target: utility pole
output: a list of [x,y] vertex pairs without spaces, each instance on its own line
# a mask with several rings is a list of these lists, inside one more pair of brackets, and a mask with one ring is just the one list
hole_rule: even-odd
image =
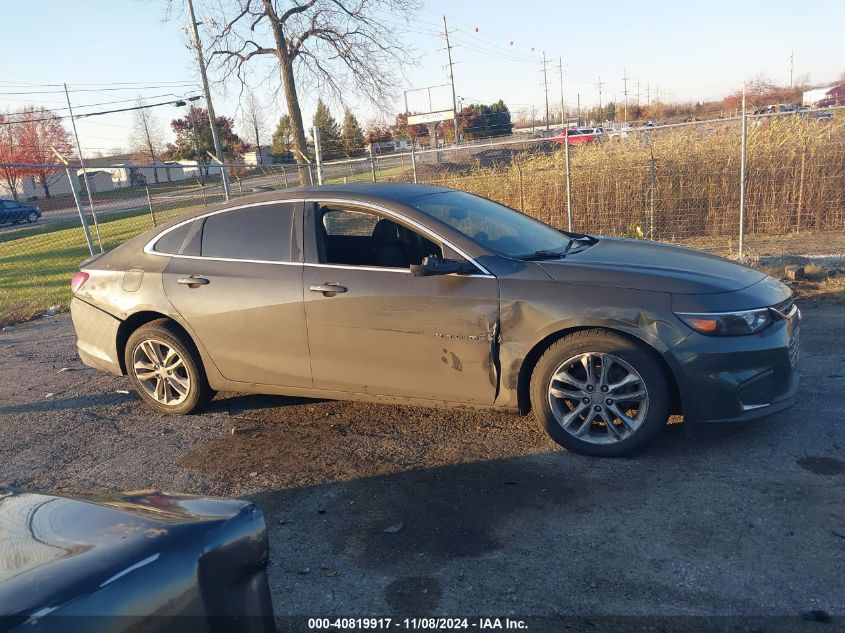
[[656,103],[660,103],[659,90],[659,85],[657,85],[655,91],[655,101]]
[[444,28],[444,35],[446,43],[446,48],[449,66],[449,73],[453,104],[453,110],[455,114],[454,123],[455,143],[456,145],[460,143],[459,123],[457,113],[456,94],[454,82],[453,65],[451,54],[451,46],[449,40],[449,34],[445,15],[443,16]]
[[576,124],[580,129],[581,124],[581,120],[580,99],[580,93],[577,93],[577,120]]
[[624,109],[623,122],[627,124],[627,113],[628,97],[627,82],[629,78],[627,75],[626,71],[623,67],[623,73],[624,93],[623,91],[624,97]]
[[543,50],[543,55],[542,62],[543,66],[542,70],[544,79],[543,83],[545,96],[545,122],[546,132],[549,132],[549,114],[548,93],[549,89],[547,77],[547,64],[545,54]]
[[598,89],[599,105],[599,125],[601,125],[604,119],[603,115],[602,102],[602,83],[601,78],[599,75],[597,85]]
[[647,106],[650,106],[650,83],[651,82],[647,83],[647,90],[646,88],[647,96]]
[[203,86],[205,99],[207,106],[210,127],[217,159],[220,164],[221,178],[225,197],[227,201],[231,199],[230,192],[228,174],[222,164],[224,160],[219,133],[216,123],[216,118],[211,97],[199,33],[192,0],[186,0],[187,7],[196,55]]
[[790,88],[794,87],[793,80],[793,70],[794,52],[795,51],[791,50],[790,55]]
[[[94,206],[91,192],[87,176],[87,171],[84,162],[80,143],[68,91],[67,85],[65,82],[64,87],[71,123],[80,164],[83,174],[83,179],[93,219],[98,242],[101,252],[103,252],[103,248],[96,214]],[[72,189],[75,183],[69,182]],[[70,174],[68,169],[68,176]]]
[[565,121],[565,109],[563,87],[563,75],[562,58],[559,58],[560,87],[561,118],[562,129],[566,129],[568,127]]
[[638,78],[637,81],[636,103],[637,107],[639,107],[640,103],[640,81]]
[[150,151],[151,160],[153,165],[154,177],[155,183],[158,184],[159,182],[156,163],[156,157],[152,140],[150,135],[146,112],[142,110],[139,110],[139,114],[141,119],[148,147]]

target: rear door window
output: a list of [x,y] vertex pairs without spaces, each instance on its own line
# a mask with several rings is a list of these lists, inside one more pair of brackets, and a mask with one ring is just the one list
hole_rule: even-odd
[[201,256],[228,259],[280,262],[292,261],[292,237],[295,206],[292,202],[235,209],[206,217],[202,233]]

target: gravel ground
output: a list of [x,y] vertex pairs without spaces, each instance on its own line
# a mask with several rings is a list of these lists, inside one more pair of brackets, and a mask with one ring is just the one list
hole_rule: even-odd
[[[78,493],[151,488],[202,494],[249,496],[263,508],[269,524],[273,555],[269,574],[279,616],[472,615],[800,616],[813,611],[834,616],[831,625],[797,620],[825,632],[841,626],[845,608],[845,539],[833,531],[845,528],[845,368],[845,309],[821,303],[805,306],[801,360],[802,385],[795,409],[743,427],[700,430],[669,426],[643,455],[630,459],[604,460],[568,454],[545,438],[532,419],[476,410],[445,411],[380,405],[221,394],[205,414],[179,418],[156,416],[144,407],[122,379],[84,368],[76,356],[70,319],[65,315],[15,327],[0,337],[0,485]],[[795,630],[795,621],[779,629],[773,619],[759,630]]]

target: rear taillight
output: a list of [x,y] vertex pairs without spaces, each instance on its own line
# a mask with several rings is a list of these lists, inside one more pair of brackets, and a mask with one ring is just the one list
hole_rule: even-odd
[[80,271],[74,273],[71,280],[71,288],[73,294],[77,293],[89,278],[89,273]]

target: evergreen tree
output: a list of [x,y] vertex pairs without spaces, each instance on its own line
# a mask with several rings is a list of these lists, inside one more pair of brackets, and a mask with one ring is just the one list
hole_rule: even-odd
[[341,142],[341,137],[340,128],[336,121],[332,116],[328,108],[323,101],[319,98],[313,120],[313,128],[319,129],[322,156],[323,160],[331,160],[343,157],[343,146]]
[[342,145],[346,157],[351,158],[363,154],[364,150],[364,134],[355,116],[347,109],[344,116],[342,131]]
[[278,124],[272,135],[271,144],[271,150],[274,156],[279,157],[284,161],[294,160],[293,151],[293,136],[290,118],[287,114],[280,116]]

